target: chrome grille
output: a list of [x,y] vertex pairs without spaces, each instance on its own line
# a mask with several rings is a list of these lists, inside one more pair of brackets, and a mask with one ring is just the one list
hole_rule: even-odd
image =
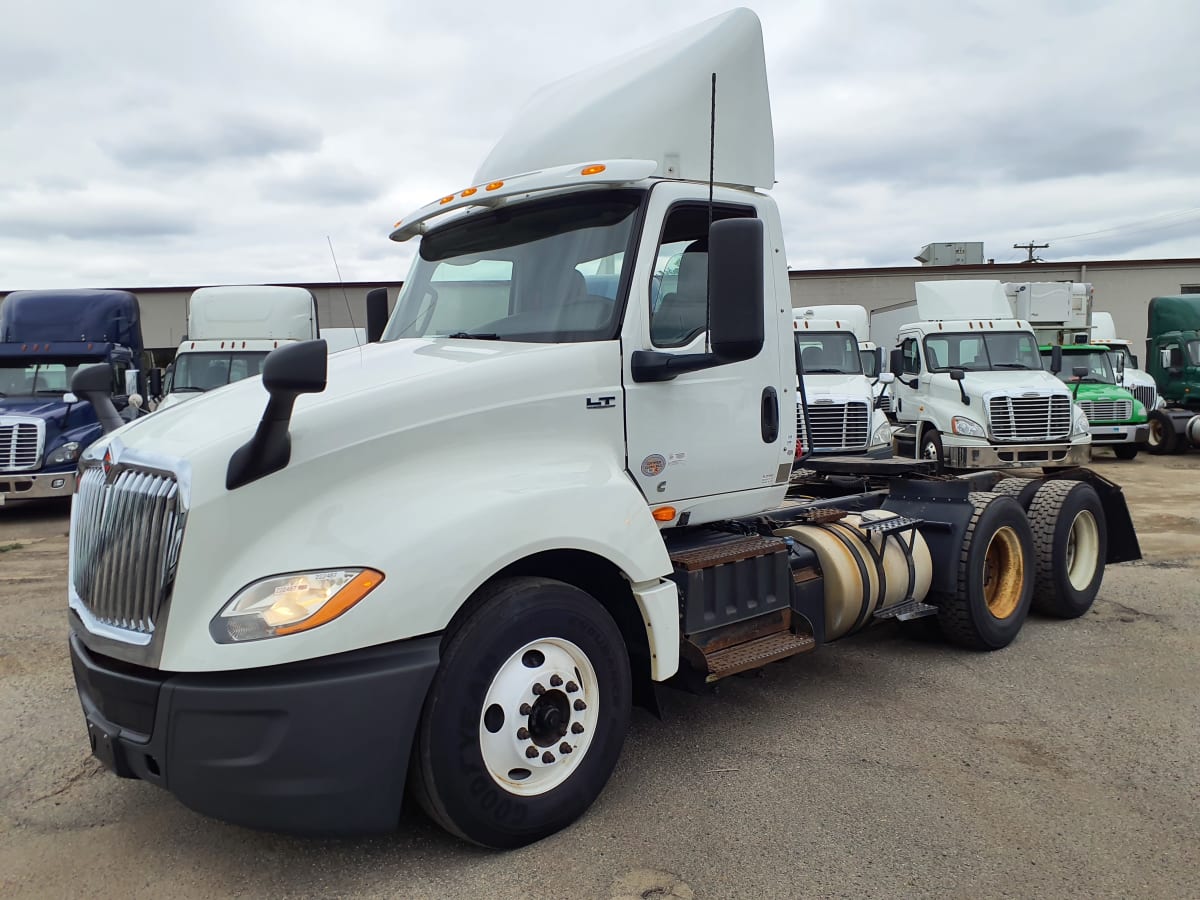
[[1088,401],[1078,401],[1078,404],[1090,422],[1098,421],[1102,422],[1125,421],[1132,416],[1132,401],[1126,400],[1106,400]]
[[168,475],[134,469],[122,469],[110,485],[101,467],[86,468],[80,479],[74,507],[70,541],[73,585],[76,595],[94,618],[105,625],[142,634],[152,634],[160,610],[173,582],[183,530],[183,519],[176,480]]
[[995,439],[1009,441],[1042,441],[1069,437],[1072,417],[1072,400],[1066,395],[1033,395],[1029,396],[1000,396],[990,398],[988,404],[991,431]]
[[862,402],[837,403],[816,401],[809,404],[808,413],[814,452],[823,452],[847,450],[860,450],[866,447],[869,435],[869,412],[867,404]]
[[40,466],[44,443],[44,423],[40,420],[15,417],[0,417],[0,470],[9,472],[34,470]]
[[1139,385],[1127,388],[1134,396],[1134,397],[1144,405],[1148,411],[1155,409],[1157,402],[1157,396],[1156,387],[1151,385]]
[[892,407],[891,404],[891,395],[885,392],[878,397],[877,401],[879,409],[885,412],[890,412]]

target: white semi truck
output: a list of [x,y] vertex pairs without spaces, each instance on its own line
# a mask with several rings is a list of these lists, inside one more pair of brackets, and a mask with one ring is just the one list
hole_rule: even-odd
[[793,328],[798,367],[803,373],[804,397],[797,396],[798,428],[802,428],[805,415],[812,440],[812,452],[816,454],[861,455],[883,459],[891,455],[891,425],[878,403],[879,391],[894,379],[891,373],[880,373],[880,353],[867,339],[867,310],[859,305],[797,307],[793,312]]
[[157,409],[168,408],[206,391],[260,374],[266,355],[283,344],[316,339],[318,335],[316,304],[312,294],[305,288],[267,285],[198,287],[191,295],[188,306],[188,332],[178,349],[165,386],[165,396]]
[[916,283],[917,321],[900,327],[891,357],[893,413],[903,427],[896,435],[898,451],[953,469],[1077,466],[1090,461],[1091,439],[1088,422],[1061,381],[1042,367],[1037,337],[1028,320],[1015,318],[1001,282],[989,280],[951,280]]
[[1091,343],[1108,347],[1114,358],[1114,363],[1118,370],[1118,383],[1127,390],[1150,411],[1157,409],[1164,405],[1158,394],[1156,383],[1152,375],[1140,368],[1138,358],[1132,341],[1118,337],[1112,314],[1104,311],[1093,311],[1091,327]]
[[[701,684],[811,650],[883,619],[925,617],[953,644],[987,650],[1010,644],[1033,606],[1065,619],[1090,608],[1108,563],[1140,556],[1120,489],[1083,469],[1069,480],[925,479],[921,461],[851,459],[867,484],[823,497],[790,496],[797,380],[782,225],[768,190],[774,183],[773,146],[761,31],[756,15],[739,9],[537,95],[469,183],[402,218],[391,237],[421,242],[381,343],[329,357],[322,341],[285,345],[268,356],[262,376],[114,430],[84,454],[72,512],[69,584],[70,652],[93,753],[117,774],[161,785],[194,810],[249,826],[301,832],[360,832],[395,828],[405,791],[450,832],[493,848],[525,845],[571,824],[598,796],[619,758],[634,701],[654,706],[654,685],[691,678]],[[683,253],[675,289],[651,302],[662,260]],[[587,275],[612,277],[613,295],[589,292]],[[717,147],[709,184],[713,72]]]

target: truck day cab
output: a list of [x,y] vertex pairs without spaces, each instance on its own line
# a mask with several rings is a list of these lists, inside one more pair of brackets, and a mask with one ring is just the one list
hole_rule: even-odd
[[200,287],[191,294],[188,306],[188,333],[177,350],[166,385],[166,395],[157,409],[168,408],[204,392],[259,374],[268,353],[286,343],[311,340],[318,336],[316,305],[312,294],[304,288],[266,285]]
[[[70,653],[93,752],[115,773],[161,785],[194,810],[247,825],[290,831],[350,833],[395,828],[405,791],[451,833],[494,848],[526,845],[571,824],[597,797],[619,759],[634,699],[652,706],[656,683],[691,678],[698,685],[802,653],[886,618],[928,617],[953,644],[990,651],[1011,643],[1032,606],[1068,619],[1090,608],[1108,563],[1139,556],[1120,489],[1083,470],[1069,480],[923,479],[923,462],[855,459],[873,486],[823,498],[789,496],[797,375],[782,228],[773,199],[773,144],[760,23],[751,11],[739,9],[539,93],[468,184],[401,219],[391,237],[422,240],[381,342],[331,357],[320,340],[282,347],[268,357],[263,374],[119,429],[86,452],[72,514],[69,585]],[[676,288],[651,302],[663,260],[683,254]],[[715,182],[709,206],[711,75],[717,73]],[[588,275],[615,279],[613,295],[589,291]]]
[[1113,364],[1114,353],[1108,346],[1087,344],[1063,344],[1059,345],[1043,345],[1039,349],[1049,369],[1058,368],[1057,374],[1071,390],[1073,400],[1087,417],[1093,446],[1109,446],[1120,460],[1135,459],[1140,445],[1147,440],[1147,408],[1119,383],[1118,369]]
[[1153,297],[1148,305],[1148,334],[1146,346],[1147,369],[1156,383],[1165,405],[1150,412],[1147,449],[1155,454],[1184,452],[1191,447],[1200,447],[1200,297],[1193,295]]
[[1089,461],[1091,440],[1088,422],[1060,381],[1042,368],[1037,338],[1028,321],[1014,318],[1001,281],[960,280],[916,283],[917,321],[900,328],[891,358],[893,413],[904,429],[895,435],[899,450],[953,469],[1075,466]]
[[137,390],[143,349],[137,298],[129,292],[106,290],[13,291],[0,306],[0,507],[8,501],[70,497],[75,489],[77,460],[83,449],[103,433],[92,404],[70,393],[70,380],[79,367],[102,363],[109,367],[111,387],[118,406],[124,409]]

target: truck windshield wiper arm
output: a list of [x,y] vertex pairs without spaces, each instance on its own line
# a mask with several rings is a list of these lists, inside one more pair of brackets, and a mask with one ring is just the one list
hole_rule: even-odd
[[205,392],[204,388],[193,386],[176,386],[172,388],[171,393],[184,392]]
[[846,372],[838,368],[807,368],[803,370],[805,374],[855,374]]
[[1004,363],[998,363],[994,364],[995,368],[1003,368],[1029,370],[1034,367],[1021,363],[1016,363],[1006,362]]
[[498,340],[501,338],[497,333],[477,333],[461,331],[446,335],[447,338],[454,339]]

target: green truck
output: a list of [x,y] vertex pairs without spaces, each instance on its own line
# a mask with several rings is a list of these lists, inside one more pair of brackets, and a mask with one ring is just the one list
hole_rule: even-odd
[[[1130,460],[1136,457],[1140,445],[1147,441],[1149,430],[1147,408],[1127,390],[1118,384],[1118,373],[1114,368],[1112,354],[1108,347],[1092,344],[1066,344],[1061,346],[1043,345],[1038,349],[1049,368],[1071,387],[1075,402],[1088,418],[1093,448],[1108,445],[1119,459]],[[1061,350],[1061,362],[1054,359],[1056,350]]]
[[1149,301],[1146,364],[1146,370],[1154,379],[1166,406],[1150,412],[1147,448],[1152,453],[1184,452],[1191,447],[1200,447],[1200,295],[1156,296]]

